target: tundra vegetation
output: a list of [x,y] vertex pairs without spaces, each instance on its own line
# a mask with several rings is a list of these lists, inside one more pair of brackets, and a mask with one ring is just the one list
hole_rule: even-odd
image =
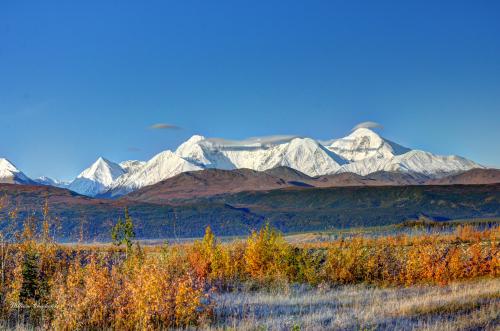
[[[113,245],[92,245],[86,244],[60,245],[55,240],[59,220],[50,215],[48,204],[44,205],[40,218],[34,214],[26,219],[22,231],[0,237],[0,317],[3,328],[75,330],[114,329],[121,330],[185,328],[220,329],[361,329],[402,328],[450,329],[465,328],[496,328],[500,319],[500,229],[497,225],[482,230],[469,226],[458,226],[455,232],[412,235],[402,234],[372,237],[354,236],[315,243],[290,243],[269,224],[245,238],[222,243],[207,226],[203,239],[192,242],[141,247],[134,239],[133,221],[128,212],[117,222],[112,231]],[[9,217],[1,220],[3,229],[7,229],[18,215],[14,207],[8,213]],[[10,208],[1,203],[0,208]]]

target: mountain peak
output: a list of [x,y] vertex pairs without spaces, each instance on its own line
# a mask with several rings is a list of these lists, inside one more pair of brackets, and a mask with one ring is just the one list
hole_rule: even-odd
[[180,145],[177,149],[178,150],[184,148],[188,146],[191,146],[200,142],[207,139],[205,137],[201,135],[194,135]]
[[85,195],[94,196],[105,191],[116,179],[125,173],[125,171],[121,166],[102,157],[99,157],[91,166],[78,175],[78,177],[70,184],[68,188],[73,191]]
[[98,180],[103,183],[107,185],[114,181],[118,177],[125,173],[121,166],[102,157],[99,157],[92,165],[81,173],[77,178],[85,178]]
[[189,142],[198,142],[206,139],[206,137],[203,137],[205,136],[194,134],[196,135],[194,135],[186,141]]
[[42,176],[35,179],[33,180],[38,184],[48,186],[52,186],[57,187],[64,188],[68,187],[70,183],[68,182],[63,181],[55,179],[45,176]]
[[101,156],[94,162],[93,166],[94,165],[102,166],[105,165],[115,164],[114,162],[110,161],[107,159]]
[[411,150],[409,149],[383,138],[371,129],[364,127],[354,129],[348,136],[333,141],[330,145],[325,146],[331,151],[349,161],[354,162],[372,158],[377,158],[390,159],[397,155],[403,154]]
[[5,158],[0,158],[0,171],[6,171],[19,172],[19,171],[14,165],[14,164],[7,159]]
[[0,158],[0,183],[4,183],[27,184],[31,184],[34,182],[29,178],[22,172],[11,162],[5,158]]
[[361,137],[372,137],[376,139],[383,139],[380,135],[371,129],[362,127],[360,128],[355,129],[345,138],[352,137],[350,138]]
[[190,150],[195,146],[199,144],[202,141],[206,139],[204,136],[198,135],[194,135],[180,145],[177,148],[175,153],[179,155],[181,155]]
[[122,195],[142,187],[157,183],[162,180],[169,178],[186,171],[200,170],[201,168],[183,158],[169,149],[158,154],[137,169],[122,176],[112,185],[107,193],[110,196]]

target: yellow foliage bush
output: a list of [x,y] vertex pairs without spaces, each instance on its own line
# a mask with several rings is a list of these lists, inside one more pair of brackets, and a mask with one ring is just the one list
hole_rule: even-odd
[[283,239],[282,235],[275,230],[271,228],[269,224],[265,224],[267,225],[258,232],[254,231],[247,240],[244,255],[244,270],[249,277],[259,282],[281,279],[287,276],[290,266],[288,262],[291,252],[291,246]]

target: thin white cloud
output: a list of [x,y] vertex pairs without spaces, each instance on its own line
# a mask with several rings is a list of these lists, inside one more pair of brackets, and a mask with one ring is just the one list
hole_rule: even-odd
[[161,130],[177,130],[181,128],[175,125],[164,123],[157,123],[150,126],[150,129]]
[[383,127],[382,125],[376,122],[370,121],[365,121],[367,122],[362,122],[353,127],[351,131],[354,131],[360,128],[364,128],[373,129],[377,128],[382,129]]
[[275,145],[289,142],[295,138],[297,138],[300,136],[290,135],[275,135],[271,136],[253,137],[242,140],[231,140],[220,138],[207,138],[206,141],[207,141],[221,147],[229,147],[233,148],[242,147],[258,147],[270,145]]

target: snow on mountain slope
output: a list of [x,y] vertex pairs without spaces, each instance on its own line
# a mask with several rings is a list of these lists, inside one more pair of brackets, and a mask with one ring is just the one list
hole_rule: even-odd
[[43,176],[35,179],[33,180],[37,183],[41,185],[58,187],[61,188],[67,188],[70,184],[70,182],[61,181],[50,178],[50,177]]
[[406,153],[387,158],[381,157],[380,155],[347,164],[343,166],[339,169],[338,173],[345,172],[352,172],[363,176],[377,171],[404,172],[416,173],[435,178],[438,178],[447,175],[476,168],[484,168],[483,166],[467,159],[457,156],[446,156],[436,155],[428,152],[417,150],[412,150]]
[[139,168],[133,172],[127,173],[118,178],[107,194],[111,197],[128,193],[136,189],[156,183],[160,181],[174,176],[180,173],[188,171],[201,170],[202,168],[180,157],[171,151],[167,150],[158,154]]
[[219,145],[213,142],[208,140],[204,137],[199,135],[194,135],[189,139],[178,147],[175,154],[196,165],[203,168],[214,168],[226,170],[235,169],[235,165],[227,158],[221,150]]
[[8,160],[4,158],[0,158],[0,183],[21,184],[32,184],[34,183],[31,179],[18,169]]
[[476,168],[485,168],[479,164],[459,156],[452,155],[450,156],[446,156],[436,155],[428,152],[417,150],[413,150],[404,154],[394,157],[391,163],[392,167],[402,172],[410,171],[415,172],[433,177],[440,177],[451,174]]
[[286,166],[300,171],[310,176],[317,176],[323,174],[329,174],[334,172],[340,168],[340,164],[345,163],[342,159],[327,150],[313,139],[307,138],[295,138],[289,142],[270,146],[263,148],[248,149],[232,148],[226,148],[223,152],[236,168],[248,168],[259,171],[267,170],[279,166]]
[[311,138],[297,138],[265,144],[253,141],[239,143],[233,142],[229,144],[215,140],[208,140],[201,136],[194,136],[177,149],[176,154],[183,158],[204,168],[214,168],[225,169],[246,168],[259,171],[267,170],[279,166],[287,166],[300,171],[308,175],[313,176],[332,173],[339,169],[344,160],[328,150]]
[[133,172],[137,170],[143,166],[146,162],[144,161],[132,160],[128,160],[120,163],[119,164],[120,167],[127,173]]
[[85,170],[69,185],[69,189],[80,194],[92,196],[105,192],[113,184],[116,179],[125,173],[124,169],[122,169],[119,165],[101,157],[90,166],[90,167]]
[[354,162],[374,157],[387,159],[410,151],[411,150],[383,138],[373,131],[367,128],[358,128],[349,135],[343,138],[331,141],[326,147],[331,151],[349,161]]

